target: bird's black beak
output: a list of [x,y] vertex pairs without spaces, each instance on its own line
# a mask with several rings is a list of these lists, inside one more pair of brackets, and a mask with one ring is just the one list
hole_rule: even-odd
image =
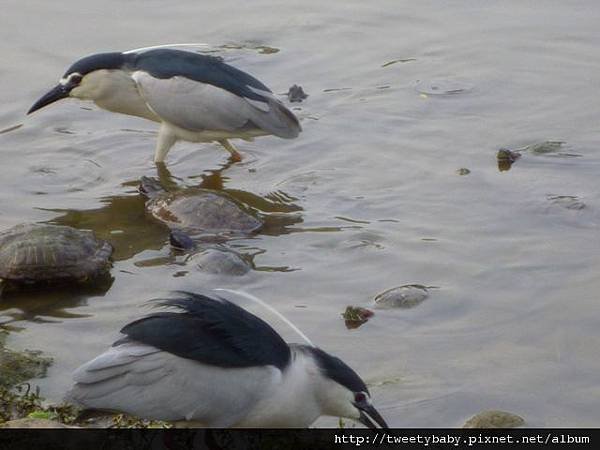
[[29,110],[26,114],[29,114],[61,99],[68,97],[71,89],[68,85],[59,84],[39,99]]
[[360,411],[359,421],[363,424],[369,428],[376,429],[378,424],[382,428],[389,428],[386,422],[378,412],[371,404],[359,407]]

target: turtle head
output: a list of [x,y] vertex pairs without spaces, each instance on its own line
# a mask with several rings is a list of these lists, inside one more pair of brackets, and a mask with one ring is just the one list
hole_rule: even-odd
[[192,238],[186,233],[180,230],[171,230],[169,238],[171,246],[177,249],[182,250],[193,250],[196,245]]
[[140,186],[139,184],[138,190],[141,194],[147,196],[145,197],[151,198],[165,191],[165,190],[157,179],[149,177],[143,176],[140,181]]

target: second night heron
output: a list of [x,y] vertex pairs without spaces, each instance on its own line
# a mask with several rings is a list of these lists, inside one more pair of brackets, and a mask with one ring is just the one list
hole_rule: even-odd
[[92,101],[101,108],[111,111],[145,118],[161,124],[154,157],[154,162],[163,162],[167,154],[176,141],[207,142],[217,141],[230,153],[234,161],[241,161],[241,156],[228,140],[234,138],[250,140],[257,136],[272,135],[287,139],[297,137],[302,128],[295,115],[279,101],[268,87],[252,76],[223,62],[220,58],[177,49],[155,48],[136,51],[101,53],[82,58],[69,68],[56,86],[37,101],[29,110],[29,114],[58,100],[69,97]]
[[388,426],[371,403],[369,391],[362,379],[341,360],[315,347],[286,343],[267,323],[227,300],[181,291],[179,296],[160,302],[165,306],[178,308],[180,312],[169,311],[152,314],[126,325],[121,331],[125,336],[104,353],[77,369],[74,375],[75,385],[68,395],[69,400],[87,409],[124,412],[141,418],[184,423],[193,426],[224,427],[308,427],[322,414],[355,419],[372,428]]

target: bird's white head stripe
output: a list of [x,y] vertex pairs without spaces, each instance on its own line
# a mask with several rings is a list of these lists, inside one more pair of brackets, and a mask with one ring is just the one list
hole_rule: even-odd
[[123,52],[123,54],[137,53],[146,51],[151,50],[163,48],[186,47],[209,47],[209,45],[205,43],[177,43],[173,44],[166,44],[147,47],[135,49]]
[[304,340],[312,347],[316,347],[308,337],[301,331],[290,321],[278,311],[276,309],[254,296],[245,292],[236,290],[220,288],[216,288],[215,291],[221,291],[236,294],[240,296],[255,302],[264,307],[275,315],[282,320]]

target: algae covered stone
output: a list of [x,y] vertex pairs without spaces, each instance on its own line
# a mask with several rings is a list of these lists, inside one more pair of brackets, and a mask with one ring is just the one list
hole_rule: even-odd
[[515,414],[499,410],[487,410],[479,413],[471,418],[464,424],[463,428],[515,428],[524,425],[525,422],[523,418]]

